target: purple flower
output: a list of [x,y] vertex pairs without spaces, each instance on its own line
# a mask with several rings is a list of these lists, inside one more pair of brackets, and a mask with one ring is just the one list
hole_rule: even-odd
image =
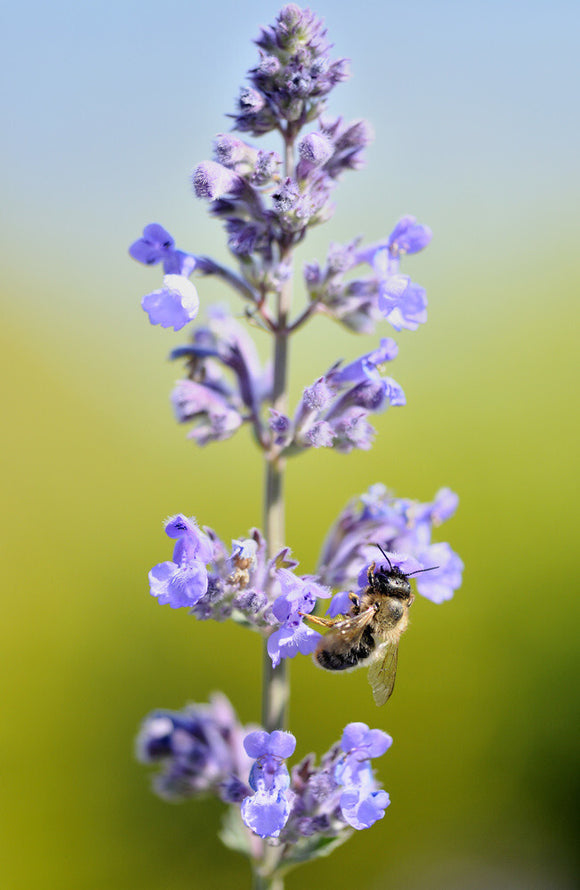
[[327,378],[333,385],[355,384],[381,380],[377,367],[385,362],[393,360],[398,355],[398,346],[392,338],[382,338],[379,348],[362,356],[358,359],[342,368],[333,369],[328,373]]
[[332,157],[334,150],[332,143],[324,133],[315,133],[309,134],[302,138],[298,146],[298,152],[301,159],[314,167],[322,166]]
[[149,265],[153,265],[158,263],[173,252],[175,245],[173,237],[159,224],[155,223],[146,225],[143,231],[143,236],[132,244],[129,249],[130,255],[139,262]]
[[183,275],[175,274],[168,274],[164,276],[163,288],[146,295],[142,300],[142,308],[147,312],[151,324],[158,324],[165,328],[173,327],[176,332],[196,317],[199,309],[199,299],[196,288],[191,281]]
[[367,449],[371,446],[374,430],[366,420],[367,414],[379,412],[389,405],[401,406],[406,403],[404,392],[398,383],[391,377],[382,378],[379,372],[379,366],[395,357],[399,348],[391,338],[383,338],[378,348],[342,368],[339,362],[329,369],[327,373],[304,391],[295,416],[294,438],[291,444],[291,448],[318,447],[334,447],[341,452],[349,452],[354,448]]
[[154,787],[159,795],[169,800],[179,800],[202,795],[211,790],[228,802],[236,792],[238,801],[249,793],[247,778],[251,763],[242,745],[244,731],[239,723],[231,705],[224,695],[213,694],[209,705],[189,705],[181,711],[155,710],[143,722],[136,743],[137,758],[143,763],[160,765],[161,771],[155,776]]
[[344,729],[340,744],[343,751],[351,758],[362,760],[382,756],[392,744],[392,738],[382,730],[369,728],[367,724],[360,722],[354,722],[347,725]]
[[436,570],[423,573],[417,580],[417,589],[420,594],[433,602],[438,604],[452,598],[455,590],[461,586],[462,581],[463,563],[459,556],[455,554],[448,543],[443,542],[432,544],[421,552],[421,560],[425,567],[436,566]]
[[299,578],[289,571],[281,568],[277,574],[283,592],[274,602],[272,608],[273,615],[281,623],[281,627],[272,633],[268,639],[267,648],[274,668],[280,663],[281,658],[293,658],[299,653],[305,655],[312,654],[320,639],[320,634],[303,624],[302,616],[312,612],[318,598],[325,598],[329,596],[329,591],[310,578]]
[[168,604],[172,608],[193,607],[208,590],[208,575],[206,565],[213,557],[213,547],[209,538],[198,528],[194,518],[187,519],[183,514],[178,514],[167,521],[165,530],[169,537],[177,539],[174,550],[173,560],[158,564],[149,571],[150,593],[162,604]]
[[244,798],[241,808],[242,820],[248,828],[261,837],[278,837],[288,819],[290,813],[292,797],[289,793],[275,788],[270,791],[260,787],[253,795]]
[[293,792],[289,791],[290,777],[284,761],[295,751],[296,739],[291,733],[279,731],[270,733],[260,730],[248,734],[244,740],[244,747],[247,755],[255,760],[250,772],[249,784],[255,793],[243,800],[241,812],[244,823],[255,833],[262,837],[277,837],[287,821],[294,796]]
[[204,161],[197,166],[191,178],[196,196],[214,201],[229,193],[239,193],[243,187],[243,180],[232,170],[214,161]]
[[143,236],[132,244],[129,249],[130,255],[136,260],[147,265],[154,265],[162,261],[165,274],[176,274],[188,277],[196,267],[196,258],[192,255],[176,249],[173,237],[160,225],[155,222],[146,226],[143,231]]
[[191,380],[180,380],[176,385],[171,397],[176,418],[181,424],[197,420],[197,424],[187,435],[201,445],[205,445],[212,441],[220,441],[228,438],[235,433],[242,423],[242,418],[237,407],[233,407],[230,399],[209,387]]
[[195,329],[192,343],[173,350],[171,358],[186,358],[188,365],[188,378],[177,383],[172,398],[175,414],[180,423],[194,422],[196,425],[189,435],[200,445],[228,438],[247,420],[257,423],[262,405],[271,398],[272,380],[271,366],[262,367],[253,341],[241,325],[222,308],[211,307],[208,326]]
[[380,282],[379,290],[378,307],[392,326],[398,331],[403,329],[416,330],[420,324],[425,323],[427,319],[427,302],[426,293],[424,289],[410,280],[409,276],[400,274],[390,276]]
[[367,785],[362,784],[358,787],[348,787],[341,796],[340,805],[342,816],[349,825],[358,830],[362,830],[370,827],[377,821],[383,818],[386,809],[390,803],[390,799],[388,793],[381,789],[376,789],[373,781],[369,780]]
[[[452,597],[455,590],[461,585],[462,561],[446,543],[432,543],[432,529],[451,516],[457,507],[457,497],[450,489],[442,489],[431,503],[425,504],[407,499],[395,498],[383,485],[377,484],[347,506],[329,533],[323,547],[317,570],[321,581],[334,588],[345,588],[358,582],[361,587],[366,585],[365,568],[372,562],[380,564],[375,543],[388,552],[393,563],[409,574],[421,569],[431,569],[416,576],[417,591],[437,604]],[[347,602],[343,593],[331,605],[330,615],[342,614]]]
[[403,253],[412,254],[418,252],[426,247],[430,242],[432,238],[432,233],[428,226],[417,223],[416,218],[408,214],[400,219],[391,233],[387,241],[387,247],[392,255],[397,256]]
[[346,79],[348,75],[346,60],[331,61],[324,23],[308,9],[301,9],[294,3],[283,7],[273,25],[263,28],[256,42],[260,50],[260,61],[249,73],[251,87],[242,89],[235,118],[235,129],[260,135],[291,122],[298,130],[304,123],[318,118],[324,108],[324,98],[336,84]]
[[384,816],[384,812],[390,801],[388,794],[377,786],[370,763],[371,758],[382,756],[392,743],[392,738],[386,733],[377,729],[371,730],[365,723],[350,723],[345,729],[341,741],[341,747],[345,754],[344,758],[338,763],[335,774],[338,783],[345,788],[340,799],[340,808],[343,817],[348,824],[359,830],[369,827]]

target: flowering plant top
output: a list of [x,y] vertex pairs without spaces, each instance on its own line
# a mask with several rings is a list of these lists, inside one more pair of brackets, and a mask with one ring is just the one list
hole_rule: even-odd
[[[148,574],[151,596],[173,609],[185,609],[198,620],[233,620],[262,635],[264,656],[262,726],[243,726],[225,696],[214,693],[208,705],[189,705],[180,711],[156,710],[143,721],[136,749],[141,761],[159,766],[153,785],[160,796],[180,801],[212,792],[229,807],[221,840],[251,858],[257,888],[273,887],[290,867],[327,853],[356,830],[367,829],[383,818],[391,799],[378,783],[371,761],[385,753],[393,740],[383,731],[352,720],[318,763],[311,753],[289,769],[287,762],[299,744],[287,727],[288,659],[313,654],[316,664],[334,672],[366,664],[376,703],[383,704],[392,692],[399,640],[413,602],[412,578],[420,595],[437,604],[449,599],[461,583],[463,564],[447,542],[432,540],[435,529],[454,514],[459,499],[445,487],[428,504],[398,496],[378,482],[346,506],[325,537],[314,574],[302,574],[285,538],[285,463],[312,448],[348,453],[371,448],[376,437],[375,416],[407,403],[402,384],[385,372],[399,352],[392,334],[415,330],[427,321],[427,292],[406,273],[406,258],[429,246],[432,231],[412,215],[403,216],[377,243],[330,244],[324,263],[311,260],[302,269],[307,306],[297,312],[293,309],[294,250],[313,226],[327,222],[334,212],[333,193],[342,174],[360,169],[372,136],[369,124],[327,115],[327,96],[350,74],[346,58],[333,59],[325,27],[313,12],[289,3],[257,37],[258,57],[229,117],[235,131],[216,135],[211,158],[197,164],[191,178],[193,190],[224,228],[233,266],[178,246],[165,226],[150,222],[128,250],[135,261],[164,271],[160,285],[142,298],[150,323],[184,333],[170,354],[184,369],[171,397],[175,417],[200,447],[229,438],[248,425],[265,462],[263,530],[254,527],[227,545],[212,528],[200,525],[187,508],[166,520],[165,533],[174,542],[171,557],[154,565]],[[338,360],[307,382],[296,406],[288,405],[289,341],[316,315],[337,321],[356,334],[379,335],[351,362]],[[243,313],[204,305],[203,278],[213,276],[243,301]],[[282,151],[265,151],[245,139],[279,133]],[[272,341],[272,362],[261,363],[251,330]]]

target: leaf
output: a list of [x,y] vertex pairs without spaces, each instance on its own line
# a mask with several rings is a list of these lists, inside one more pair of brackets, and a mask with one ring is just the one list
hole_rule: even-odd
[[284,853],[282,861],[278,871],[283,874],[298,865],[312,860],[330,855],[336,849],[349,839],[353,832],[347,829],[343,829],[338,835],[332,837],[324,836],[315,836],[301,839],[290,847]]
[[218,835],[223,844],[230,849],[234,850],[250,858],[252,857],[251,842],[249,834],[242,820],[239,808],[234,807],[230,807],[223,816],[222,823],[222,827]]

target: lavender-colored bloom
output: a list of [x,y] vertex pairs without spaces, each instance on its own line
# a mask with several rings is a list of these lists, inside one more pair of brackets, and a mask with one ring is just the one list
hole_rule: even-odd
[[329,605],[328,612],[327,611],[328,617],[334,618],[340,615],[347,615],[352,607],[352,600],[350,599],[351,593],[350,591],[341,591],[333,596]]
[[421,560],[426,567],[434,566],[438,568],[434,571],[426,572],[417,578],[417,589],[420,594],[435,603],[440,603],[452,598],[454,592],[462,583],[463,562],[453,551],[448,543],[442,542],[433,544],[421,552]]
[[173,561],[164,562],[153,567],[149,573],[150,593],[162,604],[169,604],[171,608],[192,607],[204,596],[208,588],[208,575],[206,566],[213,554],[212,544],[207,535],[200,531],[194,519],[189,519],[181,513],[166,522],[166,532],[170,538],[177,538],[174,550]]
[[[423,504],[407,499],[396,498],[382,485],[374,485],[364,494],[346,507],[327,536],[319,559],[318,574],[322,582],[334,588],[346,588],[358,582],[360,588],[366,585],[365,575],[367,566],[372,562],[383,564],[378,557],[376,542],[389,553],[392,563],[408,574],[423,568],[431,570],[416,576],[417,591],[434,602],[441,602],[452,597],[455,590],[460,586],[463,563],[447,544],[432,543],[432,528],[451,516],[457,505],[456,495],[448,489],[442,489],[431,504]],[[344,597],[331,606],[333,615],[346,604]]]
[[260,135],[290,121],[299,129],[303,124],[318,117],[324,108],[324,98],[334,86],[349,76],[345,59],[331,62],[324,24],[309,9],[301,9],[293,3],[282,8],[274,25],[262,29],[256,42],[260,50],[260,62],[249,73],[251,87],[242,90],[234,127]]
[[171,327],[177,332],[196,317],[199,309],[199,299],[196,288],[191,281],[183,275],[175,274],[168,274],[164,276],[163,288],[146,295],[142,300],[142,308],[147,312],[151,324],[158,324],[165,328]]
[[298,146],[298,152],[301,159],[313,167],[318,167],[322,166],[332,157],[334,150],[332,143],[325,134],[316,132],[309,134],[302,138]]
[[204,445],[211,441],[223,440],[228,438],[242,425],[242,418],[237,408],[232,406],[229,399],[220,393],[192,380],[182,380],[177,383],[172,394],[172,402],[176,418],[181,424],[196,420],[198,424],[189,432],[189,437],[195,440],[200,445]]
[[197,166],[192,176],[192,181],[196,197],[216,200],[227,194],[240,192],[243,187],[243,180],[235,172],[219,163],[212,161],[204,161]]
[[354,722],[347,725],[344,729],[340,744],[342,749],[349,758],[355,758],[361,760],[382,756],[392,744],[392,738],[382,730],[369,728],[367,724],[360,722]]
[[[424,248],[431,240],[431,230],[415,221],[415,217],[406,216],[399,221],[387,239],[381,242],[361,247],[358,239],[340,250],[333,244],[329,252],[326,268],[322,269],[310,263],[305,269],[306,283],[311,299],[316,301],[318,309],[336,319],[357,332],[372,333],[377,322],[386,318],[396,330],[414,330],[427,319],[427,300],[424,289],[400,274],[400,263],[402,255],[415,253]],[[372,267],[373,275],[344,281],[344,273],[366,263]],[[339,264],[334,263],[334,254],[339,258]]]
[[361,830],[369,827],[382,817],[389,802],[388,795],[377,782],[370,763],[371,758],[381,756],[391,744],[391,738],[380,730],[371,730],[363,723],[352,723],[345,728],[341,744],[333,746],[321,759],[320,765],[316,766],[314,755],[309,755],[292,769],[291,788],[295,795],[290,816],[280,835],[280,840],[291,852],[296,844],[299,849],[306,839],[318,836],[347,838],[350,828]]
[[245,825],[257,835],[264,838],[269,837],[278,837],[288,819],[290,813],[292,798],[289,793],[275,788],[270,791],[260,787],[253,795],[245,798],[242,803],[241,810],[242,819]]
[[262,369],[254,343],[242,326],[224,310],[213,306],[207,326],[194,330],[192,343],[173,350],[171,358],[186,358],[188,365],[188,378],[178,382],[171,398],[178,422],[196,424],[188,436],[201,445],[228,438],[246,421],[257,421],[264,402],[270,400],[272,388],[272,373],[270,364]]
[[426,247],[430,242],[432,238],[432,233],[429,227],[417,222],[415,216],[407,215],[400,219],[391,233],[387,241],[387,246],[391,254],[397,256],[403,253],[412,254],[418,252]]
[[173,237],[159,224],[153,223],[146,226],[143,231],[143,236],[132,244],[129,249],[130,255],[136,260],[147,265],[154,265],[162,261],[165,274],[174,274],[189,277],[196,265],[196,258],[192,255],[176,249]]
[[395,357],[397,353],[397,345],[391,338],[383,338],[378,348],[343,367],[338,362],[311,386],[306,388],[295,415],[293,449],[308,447],[334,447],[341,452],[350,452],[353,448],[370,449],[375,430],[366,419],[368,414],[384,410],[388,405],[401,406],[405,404],[405,395],[399,384],[390,377],[382,378],[379,372],[379,366]]
[[160,224],[154,223],[146,225],[143,231],[143,236],[132,244],[129,249],[130,255],[139,262],[149,265],[154,265],[165,259],[167,255],[173,252],[175,245],[174,238]]
[[171,800],[180,800],[214,792],[229,803],[235,793],[238,801],[249,793],[248,776],[251,762],[242,745],[245,732],[226,697],[221,694],[213,694],[209,705],[189,705],[181,711],[155,710],[143,722],[136,743],[136,755],[141,762],[160,765],[161,771],[155,776],[154,787],[158,795]]
[[337,782],[345,788],[340,799],[340,808],[343,817],[348,824],[359,830],[369,827],[384,816],[384,812],[390,801],[387,793],[378,788],[370,764],[370,759],[383,755],[392,743],[392,737],[380,730],[370,730],[366,723],[350,723],[345,729],[341,741],[341,748],[346,754],[336,767]]
[[281,627],[272,633],[268,639],[267,648],[274,668],[280,663],[281,658],[293,658],[299,653],[305,655],[311,654],[317,646],[321,635],[303,624],[302,615],[312,613],[318,598],[325,598],[329,596],[329,591],[310,578],[299,578],[287,570],[280,570],[277,574],[283,592],[274,602],[272,608],[273,615],[281,623]]
[[381,379],[377,367],[385,362],[393,360],[398,355],[398,346],[392,338],[382,338],[378,349],[362,356],[353,362],[341,368],[332,369],[326,377],[333,386],[341,386],[347,384],[357,384],[369,381],[377,381]]
[[370,827],[377,821],[383,818],[386,809],[390,803],[390,799],[388,793],[381,789],[375,791],[374,784],[369,781],[368,786],[350,787],[345,790],[341,796],[340,805],[342,816],[349,825],[358,830],[362,830]]
[[427,319],[427,300],[425,290],[414,282],[407,275],[393,275],[381,282],[379,288],[378,307],[392,326],[398,331],[403,329],[416,330],[420,324],[425,323]]
[[290,777],[284,761],[295,751],[296,739],[291,733],[279,731],[270,733],[260,730],[248,734],[244,740],[244,747],[247,754],[255,760],[250,772],[249,784],[254,791],[254,795],[246,797],[242,804],[241,812],[244,823],[255,833],[262,837],[277,837],[287,821],[294,796],[293,792],[289,791]]

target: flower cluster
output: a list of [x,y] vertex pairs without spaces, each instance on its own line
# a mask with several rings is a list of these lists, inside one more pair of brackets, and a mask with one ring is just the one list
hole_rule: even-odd
[[231,553],[213,530],[207,527],[201,530],[194,519],[179,513],[166,521],[165,530],[168,537],[176,539],[172,560],[157,564],[149,572],[150,593],[162,604],[175,608],[189,608],[194,616],[201,620],[212,619],[222,621],[229,618],[268,635],[268,651],[275,667],[282,658],[295,657],[298,653],[311,654],[319,641],[321,634],[303,625],[303,615],[313,612],[318,600],[330,597],[330,591],[310,576],[297,576],[294,571],[298,563],[291,558],[288,548],[284,548],[271,559],[266,559],[266,543],[259,530],[253,529],[248,538],[232,541]]
[[190,705],[180,711],[157,710],[145,717],[136,742],[137,757],[142,763],[159,765],[161,769],[154,779],[154,790],[162,797],[173,801],[214,793],[227,803],[239,803],[250,792],[246,782],[251,763],[242,744],[246,730],[241,726],[231,705],[225,695],[213,694],[209,705]]
[[[208,526],[201,530],[194,519],[181,514],[168,518],[165,527],[167,535],[176,540],[172,560],[158,564],[149,571],[150,592],[162,604],[175,608],[188,608],[197,619],[223,621],[229,618],[261,632],[267,637],[267,651],[275,668],[282,659],[313,654],[322,636],[304,623],[304,619],[336,590],[328,611],[330,617],[348,613],[351,607],[351,589],[356,585],[359,595],[368,583],[368,565],[372,563],[388,572],[395,565],[404,575],[428,570],[416,579],[418,592],[435,603],[450,599],[461,582],[463,563],[447,543],[431,543],[432,529],[453,514],[457,506],[457,495],[443,488],[429,504],[392,497],[383,485],[374,485],[368,492],[348,505],[331,530],[323,547],[316,576],[299,576],[288,548],[284,548],[271,559],[266,558],[266,543],[259,530],[253,529],[248,538],[233,541],[231,551]],[[376,555],[376,544],[387,551],[388,562]]]
[[[323,312],[356,332],[372,334],[376,322],[386,319],[398,332],[403,329],[414,330],[427,319],[427,301],[425,290],[399,271],[402,255],[417,253],[429,244],[432,234],[428,227],[417,222],[415,217],[408,215],[400,219],[391,233],[384,241],[361,248],[359,238],[345,245],[331,245],[324,268],[314,261],[304,266],[304,278],[310,299],[318,312]],[[364,263],[372,268],[371,276],[346,279],[345,275]]]
[[244,328],[222,309],[214,306],[209,312],[208,326],[195,328],[191,343],[174,349],[171,354],[172,359],[186,358],[187,378],[179,381],[171,395],[176,418],[179,422],[194,424],[188,436],[200,445],[229,438],[245,422],[253,423],[259,439],[263,438],[260,415],[262,405],[272,398],[272,371],[270,366],[262,369],[253,341]]
[[394,563],[405,572],[413,572],[422,569],[434,569],[418,576],[416,580],[418,593],[436,603],[452,598],[454,591],[461,585],[463,563],[447,542],[433,543],[431,539],[432,530],[454,514],[458,503],[458,496],[447,488],[441,489],[431,503],[422,503],[408,499],[396,498],[381,483],[370,487],[369,491],[347,505],[328,534],[319,557],[317,573],[322,583],[335,588],[343,588],[356,583],[363,587],[366,582],[366,567],[361,572],[361,567],[373,562],[380,566],[383,562],[377,559],[377,544],[394,556]]
[[270,425],[278,434],[277,442],[285,446],[290,453],[309,447],[333,447],[346,454],[354,448],[367,449],[371,447],[374,429],[366,420],[368,414],[381,412],[390,405],[400,406],[405,404],[404,392],[398,383],[390,377],[381,377],[379,367],[396,356],[398,349],[397,345],[391,338],[384,338],[377,349],[342,367],[340,363],[333,365],[324,376],[305,389],[293,421],[278,412],[272,411]]
[[235,121],[235,128],[258,136],[287,124],[298,130],[306,123],[318,117],[324,109],[324,98],[335,85],[348,77],[347,59],[331,60],[329,54],[330,46],[326,40],[326,31],[323,24],[310,10],[302,9],[294,4],[288,4],[281,10],[274,25],[262,29],[256,42],[260,52],[259,64],[249,72],[251,87],[243,87],[240,93]]
[[137,757],[141,762],[161,767],[152,780],[155,792],[164,799],[178,801],[215,794],[225,803],[240,807],[243,822],[250,831],[263,838],[278,838],[280,843],[294,846],[317,837],[332,837],[348,834],[351,827],[361,831],[383,817],[390,796],[377,784],[370,760],[383,755],[393,742],[389,735],[378,729],[371,730],[364,723],[350,723],[344,730],[341,741],[324,754],[317,768],[314,755],[308,755],[289,772],[285,762],[295,751],[296,739],[291,733],[280,731],[268,732],[241,725],[228,699],[223,694],[214,694],[207,705],[191,704],[180,711],[156,710],[145,718],[136,741]]
[[277,732],[270,734],[262,731],[251,733],[244,741],[246,752],[256,759],[250,775],[250,785],[255,793],[243,801],[242,818],[247,826],[263,837],[278,837],[281,843],[293,846],[316,836],[333,837],[348,834],[350,828],[361,830],[369,827],[382,817],[390,801],[387,793],[377,784],[370,760],[383,755],[392,743],[391,737],[379,729],[371,730],[365,723],[351,723],[344,730],[340,744],[334,745],[322,758],[318,768],[313,755],[308,755],[292,770],[291,778],[283,761],[294,752],[295,740],[291,733]]

